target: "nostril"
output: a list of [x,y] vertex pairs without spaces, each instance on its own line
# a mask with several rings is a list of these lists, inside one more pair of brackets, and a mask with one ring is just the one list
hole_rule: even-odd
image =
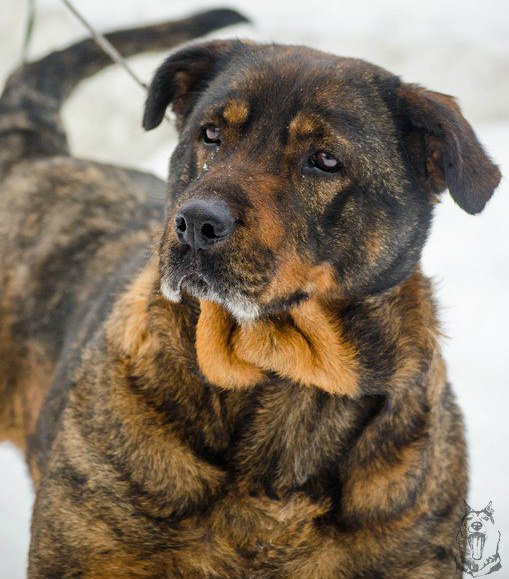
[[201,228],[201,232],[204,237],[208,239],[214,239],[218,237],[218,236],[213,225],[209,223],[205,223]]
[[187,230],[187,225],[185,219],[181,216],[180,216],[175,219],[176,228],[179,232],[183,233]]
[[193,251],[208,250],[217,243],[228,238],[234,229],[235,221],[228,207],[224,202],[198,199],[186,202],[175,214],[173,225],[174,235],[180,244],[191,247]]

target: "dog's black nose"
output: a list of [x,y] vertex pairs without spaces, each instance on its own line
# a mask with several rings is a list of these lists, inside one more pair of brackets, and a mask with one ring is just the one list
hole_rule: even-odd
[[482,524],[479,522],[475,522],[470,526],[475,530],[473,531],[478,531],[482,528]]
[[226,240],[234,230],[235,221],[228,207],[224,202],[217,200],[211,200],[197,199],[186,202],[175,215],[175,230],[177,237],[182,244],[189,245],[194,251],[203,250],[207,250],[220,241]]

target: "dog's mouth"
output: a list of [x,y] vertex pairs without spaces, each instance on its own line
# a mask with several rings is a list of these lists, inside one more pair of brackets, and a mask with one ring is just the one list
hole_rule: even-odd
[[220,304],[227,310],[240,322],[245,322],[257,319],[260,315],[260,307],[240,291],[234,287],[225,287],[215,282],[213,278],[200,271],[194,269],[190,272],[163,276],[161,282],[161,292],[169,301],[176,302],[181,301],[183,291],[196,299],[201,299],[215,302]]
[[201,273],[192,273],[184,275],[177,283],[180,292],[184,291],[197,298],[204,298],[214,292],[211,280]]
[[485,534],[481,533],[472,533],[468,535],[468,539],[469,549],[472,554],[472,558],[475,560],[481,560],[486,538]]
[[166,298],[173,302],[179,302],[182,296],[182,292],[184,291],[197,298],[204,297],[211,292],[211,284],[203,274],[193,272],[178,276],[173,276],[173,279],[168,279],[168,276],[163,277],[161,284],[161,291]]
[[316,289],[313,284],[318,284],[325,275],[318,266],[309,267],[311,274],[297,276],[293,283],[285,286],[276,266],[276,256],[254,251],[248,254],[238,251],[229,253],[224,251],[191,252],[188,248],[176,245],[163,248],[160,264],[161,281],[160,288],[162,295],[171,302],[180,302],[184,293],[196,299],[216,302],[231,314],[239,323],[250,322],[263,317],[276,315],[288,312],[302,302],[308,300]]

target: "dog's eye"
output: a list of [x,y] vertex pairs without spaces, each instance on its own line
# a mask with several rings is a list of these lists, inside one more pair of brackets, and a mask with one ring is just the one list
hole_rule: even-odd
[[333,173],[340,171],[343,167],[342,163],[335,156],[328,152],[323,150],[319,150],[312,154],[309,159],[309,165],[316,168],[323,172]]
[[221,142],[220,135],[221,137],[221,132],[219,127],[213,124],[209,124],[202,127],[201,131],[202,135],[202,139],[205,143],[210,144],[214,144],[219,145]]

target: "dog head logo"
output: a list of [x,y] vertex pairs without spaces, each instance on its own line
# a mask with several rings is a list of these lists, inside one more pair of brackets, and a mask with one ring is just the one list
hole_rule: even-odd
[[461,526],[457,536],[457,544],[458,550],[457,565],[458,569],[473,577],[480,577],[498,571],[501,567],[501,561],[499,553],[500,533],[495,525],[493,505],[491,501],[484,509],[477,511],[472,509],[469,505],[465,503],[465,514],[461,522]]

